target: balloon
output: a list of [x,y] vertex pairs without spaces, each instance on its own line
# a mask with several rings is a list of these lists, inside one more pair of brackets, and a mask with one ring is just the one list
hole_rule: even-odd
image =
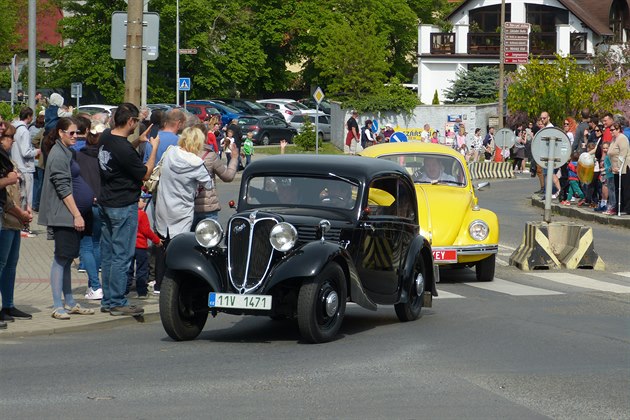
[[586,152],[581,154],[578,160],[577,173],[579,180],[583,183],[588,184],[592,181],[594,173],[594,156]]

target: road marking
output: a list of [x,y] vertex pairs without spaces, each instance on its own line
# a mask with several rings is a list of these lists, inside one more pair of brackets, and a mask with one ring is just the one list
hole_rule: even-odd
[[626,277],[630,278],[630,272],[619,272],[615,273],[612,273],[619,276]]
[[537,274],[530,273],[529,275],[564,284],[583,288],[609,292],[616,293],[630,293],[630,287],[592,279],[574,274],[566,273],[535,273]]
[[553,295],[560,295],[565,293],[525,285],[504,280],[495,277],[495,279],[491,282],[469,283],[463,283],[469,286],[500,293],[516,296],[530,296]]
[[500,244],[500,248],[504,248],[512,251],[516,250],[516,248],[506,245],[502,244]]
[[438,296],[434,298],[441,299],[450,299],[461,298],[465,298],[465,297],[460,295],[441,290],[438,290]]
[[506,267],[509,266],[509,263],[501,259],[497,258],[496,259],[495,261],[498,265]]

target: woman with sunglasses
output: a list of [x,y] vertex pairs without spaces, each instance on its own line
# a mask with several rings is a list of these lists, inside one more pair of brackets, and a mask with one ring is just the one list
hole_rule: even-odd
[[[88,197],[75,196],[73,188],[73,154],[70,148],[76,143],[77,135],[77,125],[72,118],[62,117],[57,122],[55,130],[51,130],[47,144],[54,140],[47,157],[38,224],[52,227],[54,234],[54,256],[52,264],[50,281],[53,298],[53,311],[51,316],[56,319],[70,319],[70,314],[94,314],[94,310],[81,307],[73,298],[71,284],[71,265],[74,259],[79,256],[79,246],[82,234],[85,228],[85,222],[80,210],[82,200],[91,206],[92,200]],[[78,166],[75,161],[76,171],[78,173]],[[62,301],[62,292],[65,302],[65,306]]]
[[[609,148],[608,154],[612,167],[612,171],[614,175],[614,183],[616,192],[619,192],[620,183],[621,181],[621,193],[617,198],[620,211],[630,214],[630,153],[629,140],[622,132],[621,126],[618,122],[614,122],[610,128],[611,134],[613,139]],[[615,209],[611,209],[604,214],[616,214]]]

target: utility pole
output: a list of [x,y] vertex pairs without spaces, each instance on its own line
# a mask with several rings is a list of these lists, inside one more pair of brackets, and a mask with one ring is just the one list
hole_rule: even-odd
[[36,104],[35,100],[36,90],[36,73],[37,69],[36,56],[36,35],[36,0],[29,0],[28,3],[28,106],[36,113]]
[[499,106],[498,114],[499,124],[499,129],[503,128],[504,123],[504,114],[503,110],[504,106],[504,71],[505,49],[504,44],[505,10],[505,0],[502,0],[501,5],[501,12],[500,20],[501,18],[500,29],[500,52],[499,75]]
[[141,81],[142,63],[143,33],[143,0],[128,0],[127,21],[126,54],[126,70],[125,93],[125,101],[132,103],[137,106],[140,106],[141,100]]

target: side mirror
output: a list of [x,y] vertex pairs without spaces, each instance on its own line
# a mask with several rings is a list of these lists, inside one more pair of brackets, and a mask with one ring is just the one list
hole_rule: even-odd
[[477,185],[475,188],[477,190],[481,190],[486,187],[488,187],[490,186],[490,182],[482,182],[478,184]]

